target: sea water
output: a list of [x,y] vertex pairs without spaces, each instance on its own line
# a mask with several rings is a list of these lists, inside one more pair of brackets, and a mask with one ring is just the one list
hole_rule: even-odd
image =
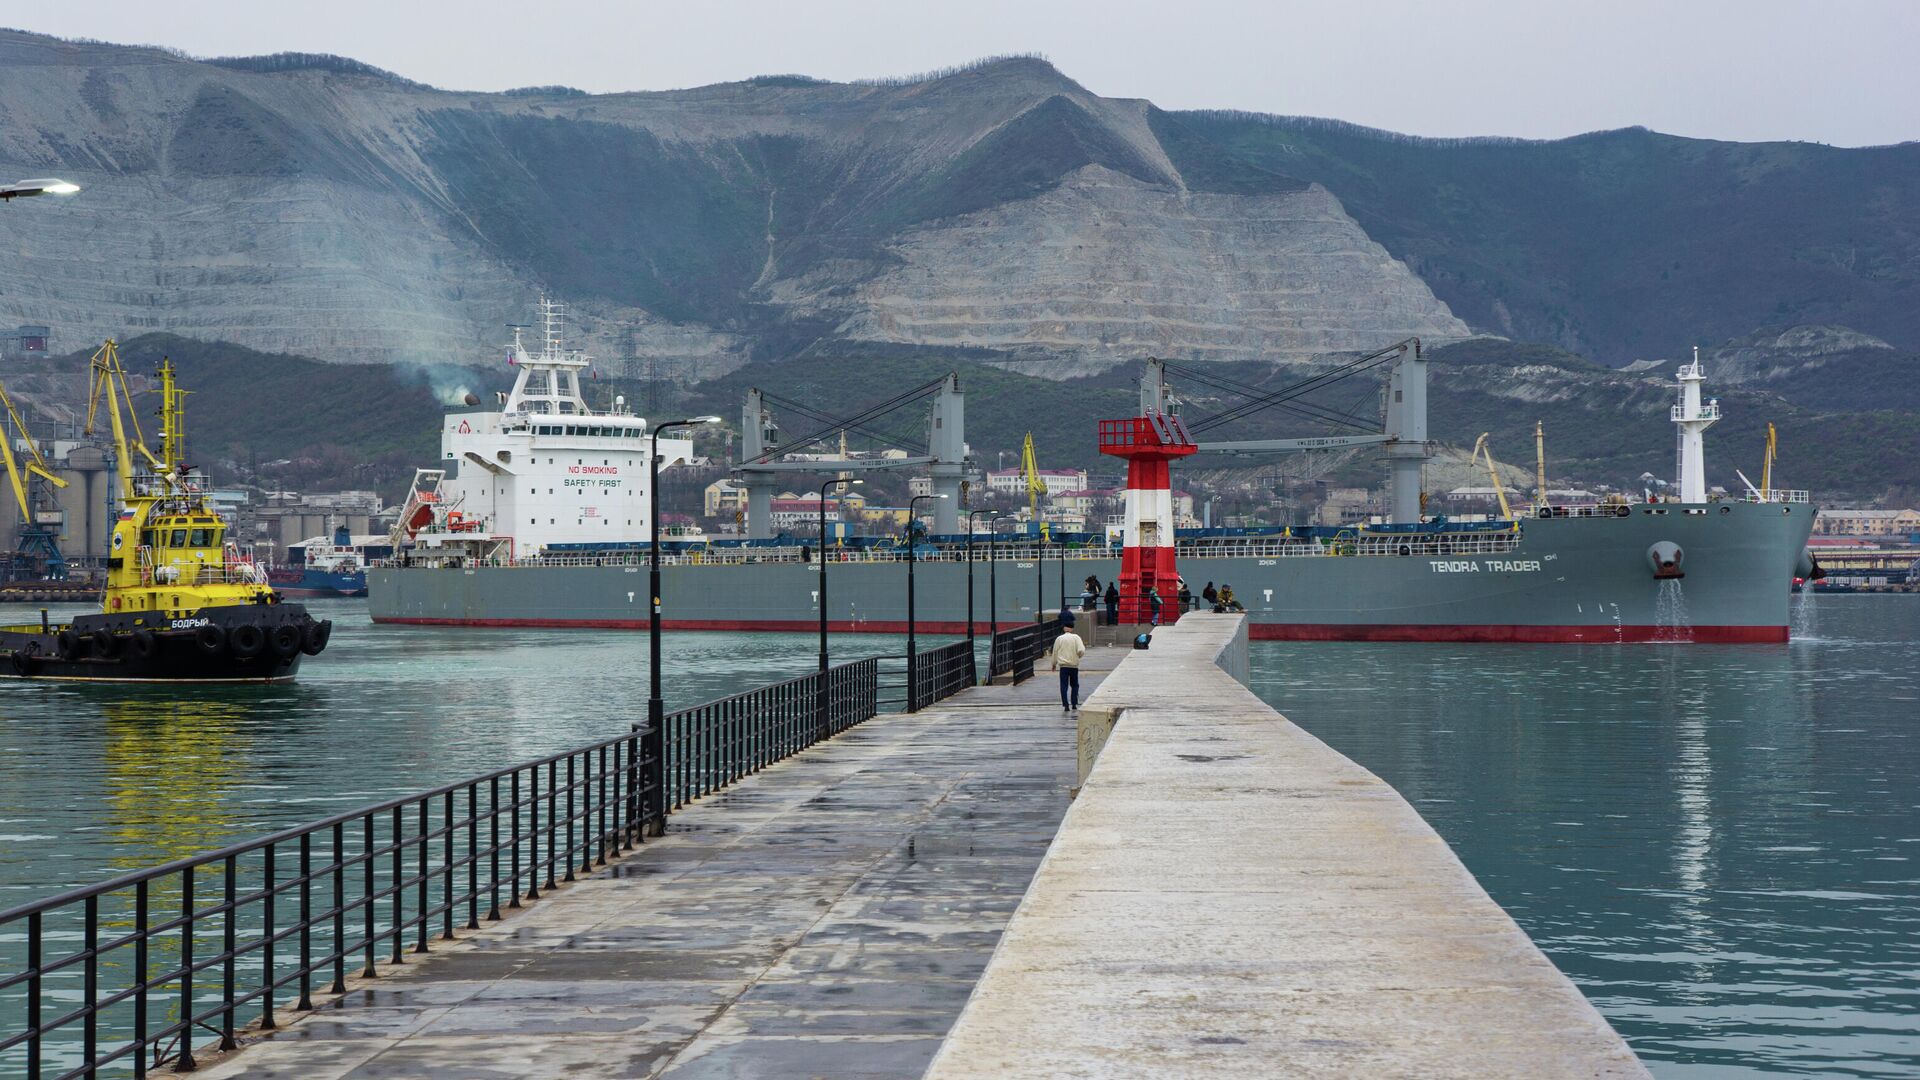
[[[1778,1074],[1920,1077],[1920,596],[1822,596],[1816,634],[1781,645],[1519,645],[1254,643],[1253,688],[1287,716],[1396,787],[1436,828],[1481,882],[1663,1078]],[[1798,624],[1811,598],[1796,599]]]

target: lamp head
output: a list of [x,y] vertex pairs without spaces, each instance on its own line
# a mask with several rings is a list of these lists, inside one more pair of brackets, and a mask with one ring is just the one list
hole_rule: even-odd
[[698,424],[709,424],[721,422],[721,417],[714,415],[706,415],[693,418],[687,422]]

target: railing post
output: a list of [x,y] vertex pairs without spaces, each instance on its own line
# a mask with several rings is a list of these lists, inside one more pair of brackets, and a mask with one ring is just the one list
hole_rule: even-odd
[[237,934],[237,856],[229,855],[224,861],[223,893],[225,912],[223,931],[222,994],[223,1004],[220,1049],[224,1051],[235,1049],[235,997]]
[[576,841],[576,777],[575,754],[569,753],[567,757],[566,780],[567,784],[566,807],[566,860],[567,864],[564,880],[569,882],[576,881],[575,865]]
[[367,813],[363,819],[363,861],[364,938],[365,960],[362,975],[370,979],[377,976],[376,904],[375,829],[374,813]]
[[[299,861],[300,887],[299,900],[300,936],[300,965],[298,1010],[312,1009],[311,994],[312,953],[311,948],[311,902],[312,884],[311,845],[312,833],[302,833],[300,838]],[[267,932],[271,936],[271,919]],[[268,996],[270,1002],[272,993],[269,989]]]
[[478,783],[469,783],[467,790],[469,814],[467,835],[468,845],[467,855],[468,871],[468,920],[466,929],[477,930],[479,926],[478,915],[478,861],[477,836],[479,823],[478,804]]
[[454,793],[450,790],[443,795],[443,919],[442,940],[454,940],[454,915],[453,880],[455,865]]
[[658,836],[664,834],[667,809],[667,785],[668,777],[666,728],[673,721],[664,715],[658,724],[650,723],[641,729],[639,773],[643,779],[641,793],[642,836]]
[[98,1020],[96,1008],[98,989],[99,908],[97,895],[89,895],[85,903],[85,922],[83,946],[87,956],[83,978],[83,997],[85,1012],[83,1022],[83,1060],[91,1077],[98,1050]]
[[344,898],[345,893],[344,882],[345,871],[344,860],[344,821],[335,821],[332,831],[333,862],[332,867],[333,896],[332,900],[333,916],[333,981],[329,993],[340,994],[345,993],[345,981],[346,944],[344,936],[345,911]]
[[[132,1043],[135,1078],[143,1080],[147,1072],[147,1031],[149,958],[148,950],[149,900],[149,882],[143,879],[136,884],[135,907],[133,984],[133,1004],[134,1010]],[[38,915],[30,917],[30,925],[37,931]],[[30,1063],[30,1069],[37,1070],[37,1063]]]
[[180,930],[181,973],[179,992],[180,1013],[183,1025],[175,1071],[191,1071],[198,1067],[193,1055],[194,1010],[193,1006],[194,956],[193,942],[194,920],[194,867],[190,865],[182,869],[181,896],[182,924]]
[[404,828],[402,807],[395,806],[391,813],[392,829],[392,910],[393,936],[390,962],[397,965],[404,963],[404,894],[405,890],[403,834]]

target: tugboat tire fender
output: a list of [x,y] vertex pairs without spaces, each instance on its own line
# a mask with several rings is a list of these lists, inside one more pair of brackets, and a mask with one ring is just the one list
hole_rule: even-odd
[[196,643],[203,653],[210,655],[218,655],[226,648],[228,635],[222,626],[209,624],[197,629],[194,636]]
[[56,649],[61,660],[72,660],[79,656],[82,646],[81,638],[70,628],[60,630],[56,638]]
[[273,628],[268,637],[269,643],[274,653],[282,659],[289,659],[301,650],[303,643],[303,635],[299,626],[289,623],[284,623]]
[[157,650],[158,641],[156,635],[150,630],[142,628],[135,631],[131,634],[127,642],[129,654],[133,657],[141,660],[150,659]]
[[108,659],[116,658],[119,653],[121,642],[111,631],[103,627],[92,632],[91,637],[92,651],[97,656]]
[[248,623],[236,627],[227,635],[229,647],[236,658],[247,659],[258,655],[267,644],[266,635],[258,625]]
[[328,645],[333,624],[330,619],[311,623],[304,630],[301,648],[308,655],[318,655]]
[[23,650],[13,650],[10,655],[10,661],[12,669],[17,676],[24,678],[29,677],[33,674],[34,658],[31,654]]

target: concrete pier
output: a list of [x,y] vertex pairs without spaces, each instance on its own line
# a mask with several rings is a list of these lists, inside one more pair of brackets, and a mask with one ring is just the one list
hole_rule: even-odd
[[1093,767],[971,999],[927,1074],[930,1080],[995,1077],[1199,1076],[1642,1077],[1647,1073],[1617,1034],[1474,880],[1430,826],[1391,787],[1284,719],[1243,687],[1247,648],[1241,616],[1191,615],[1156,634],[1151,652],[1134,652],[1089,701]]
[[[588,879],[552,892],[530,909],[356,986],[275,1034],[249,1036],[242,1049],[200,1072],[212,1077],[911,1077],[920,1075],[957,1017],[1065,813],[1074,773],[1073,720],[1061,710],[1054,679],[1044,673],[1022,685],[967,690],[920,714],[879,716],[671,816],[668,834]],[[1089,655],[1082,692],[1090,692],[1124,652],[1098,649]]]

